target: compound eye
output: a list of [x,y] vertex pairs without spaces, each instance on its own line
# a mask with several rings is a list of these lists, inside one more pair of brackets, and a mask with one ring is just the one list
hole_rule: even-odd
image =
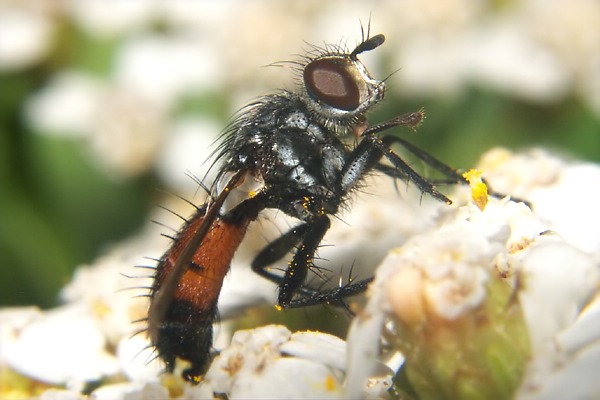
[[349,70],[352,67],[347,60],[341,59],[322,59],[313,61],[306,66],[304,70],[304,82],[310,94],[318,100],[338,109],[348,111],[355,110],[360,104],[360,93],[358,85]]

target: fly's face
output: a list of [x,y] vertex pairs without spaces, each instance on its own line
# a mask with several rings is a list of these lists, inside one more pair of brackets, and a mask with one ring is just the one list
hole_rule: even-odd
[[311,110],[330,123],[344,125],[352,125],[362,120],[366,111],[383,99],[385,90],[384,82],[374,79],[363,64],[357,57],[362,52],[374,49],[383,43],[384,35],[377,35],[362,42],[350,54],[338,53],[326,53],[309,60],[303,71],[303,83],[306,100]]

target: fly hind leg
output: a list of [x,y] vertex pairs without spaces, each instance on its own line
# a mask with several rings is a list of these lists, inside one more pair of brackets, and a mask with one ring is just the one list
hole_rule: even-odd
[[[322,216],[311,221],[303,223],[293,228],[266,246],[256,257],[252,263],[252,269],[258,274],[275,283],[279,286],[279,294],[278,303],[283,308],[291,308],[302,307],[320,304],[327,304],[347,308],[344,299],[365,291],[372,278],[356,282],[350,281],[346,284],[330,289],[315,289],[306,285],[306,278],[309,270],[317,268],[313,263],[314,256],[319,245],[330,226],[330,219],[326,216]],[[277,274],[268,267],[282,258],[295,248],[296,250],[293,258],[289,263],[283,275]]]

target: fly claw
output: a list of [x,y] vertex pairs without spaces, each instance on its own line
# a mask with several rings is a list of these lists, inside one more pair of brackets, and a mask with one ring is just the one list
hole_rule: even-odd
[[[436,187],[416,172],[390,148],[399,145],[447,176],[449,181],[460,182],[464,180],[458,172],[400,138],[384,132],[402,125],[413,129],[425,118],[422,109],[373,125],[367,125],[367,113],[385,97],[385,82],[373,78],[358,57],[362,53],[376,49],[384,43],[385,37],[381,35],[368,36],[351,51],[333,47],[317,49],[296,65],[300,72],[300,91],[281,90],[261,98],[243,109],[225,132],[224,139],[217,152],[218,172],[209,201],[187,220],[171,246],[159,261],[155,274],[148,317],[148,333],[158,355],[166,364],[167,371],[172,372],[177,358],[185,359],[192,365],[182,374],[186,380],[197,384],[208,366],[212,341],[212,326],[217,314],[217,303],[224,277],[249,224],[265,209],[277,209],[298,220],[298,224],[267,245],[251,262],[252,270],[279,286],[278,309],[327,304],[348,308],[344,299],[364,291],[373,278],[359,280],[354,277],[332,289],[315,289],[307,283],[308,270],[319,270],[312,262],[323,238],[331,225],[331,220],[347,202],[349,196],[373,170],[393,178],[413,182],[422,191],[441,201],[451,203]],[[295,253],[283,273],[270,267],[286,256],[291,252]],[[343,137],[354,133],[357,144],[348,144]],[[203,268],[189,268],[199,264]]]

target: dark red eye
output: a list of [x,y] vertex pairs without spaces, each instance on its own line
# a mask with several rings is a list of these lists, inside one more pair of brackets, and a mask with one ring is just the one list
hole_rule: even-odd
[[340,59],[322,59],[313,61],[306,66],[304,70],[304,82],[309,92],[316,100],[321,101],[335,108],[347,111],[355,110],[360,105],[360,95],[358,86],[348,70],[348,60]]

